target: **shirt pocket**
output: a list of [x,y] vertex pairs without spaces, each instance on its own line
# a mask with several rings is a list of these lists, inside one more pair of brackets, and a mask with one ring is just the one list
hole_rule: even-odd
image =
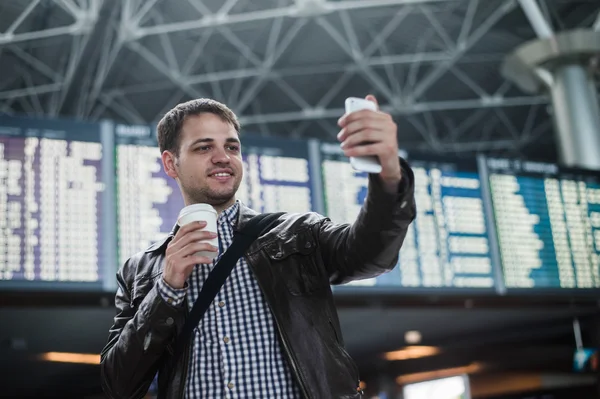
[[328,281],[325,275],[316,242],[313,236],[308,232],[301,232],[284,238],[280,238],[266,246],[265,250],[276,275],[279,280],[284,282],[285,286],[292,295],[307,295],[321,290],[328,286]]

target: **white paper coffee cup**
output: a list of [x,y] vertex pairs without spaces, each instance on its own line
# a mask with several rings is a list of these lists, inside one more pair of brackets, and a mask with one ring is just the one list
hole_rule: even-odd
[[[178,218],[178,225],[182,227],[192,222],[203,221],[207,223],[206,227],[200,230],[217,233],[217,212],[210,204],[193,204],[183,208],[180,212]],[[213,259],[217,256],[218,252],[201,251],[196,253],[197,256],[202,256]],[[218,236],[213,239],[202,241],[207,241],[212,245],[218,248]]]

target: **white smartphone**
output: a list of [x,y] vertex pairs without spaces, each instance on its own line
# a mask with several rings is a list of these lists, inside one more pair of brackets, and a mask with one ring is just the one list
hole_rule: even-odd
[[[364,156],[362,157],[350,157],[350,162],[354,170],[371,173],[381,173],[382,169],[379,160],[376,156]],[[350,97],[345,100],[345,113],[349,114],[356,111],[364,109],[377,110],[377,105],[373,102],[365,99],[354,97]]]

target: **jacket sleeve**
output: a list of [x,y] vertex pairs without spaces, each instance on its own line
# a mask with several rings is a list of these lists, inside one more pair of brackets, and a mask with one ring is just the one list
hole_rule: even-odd
[[385,191],[377,175],[369,175],[368,194],[356,220],[352,225],[332,223],[329,219],[325,219],[321,222],[318,232],[320,246],[331,284],[342,284],[353,280],[373,277],[393,269],[397,263],[400,249],[402,245],[410,224],[414,220],[416,213],[416,208],[414,196],[414,177],[411,167],[401,158],[402,178],[396,193],[390,193]]
[[146,296],[137,304],[137,298],[132,298],[132,286],[136,268],[136,261],[130,259],[117,274],[118,287],[115,299],[117,313],[114,319],[114,325],[110,328],[108,341],[101,354],[101,376],[103,389],[110,398],[141,398],[146,394],[160,365],[160,360],[168,344],[174,337],[177,323],[184,318],[184,308],[172,306],[163,299],[158,290],[157,284],[148,279],[148,283],[153,285]]

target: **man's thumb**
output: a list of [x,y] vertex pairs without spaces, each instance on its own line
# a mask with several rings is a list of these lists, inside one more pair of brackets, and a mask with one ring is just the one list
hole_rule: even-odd
[[379,108],[378,102],[374,95],[369,94],[364,98],[375,103],[377,107],[378,110]]

